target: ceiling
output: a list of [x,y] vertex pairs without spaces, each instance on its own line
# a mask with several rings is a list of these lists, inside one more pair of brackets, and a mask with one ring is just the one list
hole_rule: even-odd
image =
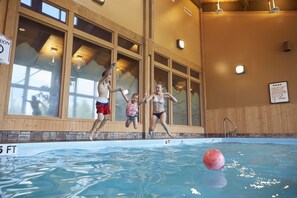
[[[259,11],[268,11],[270,10],[269,5],[272,6],[273,4],[272,0],[220,0],[220,8],[225,12],[232,12]],[[197,7],[202,9],[202,12],[215,12],[217,9],[218,0],[192,0],[192,1]],[[297,11],[297,0],[274,0],[275,6],[276,7],[277,7],[282,11]]]

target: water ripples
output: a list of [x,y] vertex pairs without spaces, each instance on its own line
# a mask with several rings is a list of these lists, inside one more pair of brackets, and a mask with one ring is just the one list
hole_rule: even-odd
[[[270,197],[292,193],[297,193],[291,186],[297,186],[295,164],[296,158],[290,155],[277,155],[277,150],[274,154],[281,158],[292,159],[285,165],[282,160],[276,163],[282,164],[280,171],[273,168],[267,169],[267,164],[275,163],[274,159],[269,162],[246,151],[245,147],[240,144],[233,145],[213,144],[192,146],[186,145],[149,149],[131,148],[108,148],[96,151],[76,150],[59,150],[43,153],[29,157],[12,158],[8,157],[0,158],[1,165],[0,170],[0,193],[3,198],[20,197],[75,197],[79,198],[88,197],[181,197],[222,197],[232,197],[234,189],[240,189],[243,196],[257,197],[269,195]],[[213,147],[222,151],[225,156],[226,162],[224,169],[217,171],[208,170],[203,164],[202,159],[204,152]],[[264,148],[258,148],[259,151],[273,151],[266,144]],[[294,151],[290,150],[291,154],[296,155],[297,147]],[[286,171],[285,176],[276,174]],[[288,179],[287,175],[294,176]],[[252,146],[250,150],[256,150]]]

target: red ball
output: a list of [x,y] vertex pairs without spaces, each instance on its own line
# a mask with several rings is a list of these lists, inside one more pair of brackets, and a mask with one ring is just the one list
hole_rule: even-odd
[[212,149],[213,150],[209,150],[204,154],[203,161],[205,165],[208,169],[215,170],[219,170],[223,168],[225,163],[225,159],[222,153],[218,150]]

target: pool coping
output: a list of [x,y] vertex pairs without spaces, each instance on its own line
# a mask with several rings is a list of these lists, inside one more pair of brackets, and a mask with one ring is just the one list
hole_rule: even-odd
[[75,149],[98,150],[113,147],[120,147],[129,148],[133,147],[138,148],[150,148],[183,144],[194,145],[192,144],[213,143],[217,143],[221,142],[226,143],[230,142],[243,143],[263,143],[284,144],[297,145],[297,139],[281,138],[197,138],[193,139],[158,139],[136,140],[122,140],[100,141],[81,141],[53,142],[24,143],[0,144],[0,156],[14,156],[14,157],[35,155],[36,154],[52,150],[67,149]]

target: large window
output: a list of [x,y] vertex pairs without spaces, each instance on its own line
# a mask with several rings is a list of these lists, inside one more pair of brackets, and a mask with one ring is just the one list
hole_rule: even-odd
[[173,107],[173,124],[178,125],[188,125],[188,114],[187,87],[187,79],[181,77],[173,74],[172,77],[172,85],[173,85],[172,90],[172,94],[176,97],[178,101]]
[[[133,93],[139,93],[139,61],[126,56],[121,54],[118,54],[117,66],[116,71],[116,79],[117,88],[123,88],[123,89],[128,91],[127,96],[128,100],[132,98]],[[116,120],[121,121],[127,120],[126,119],[126,102],[123,98],[121,94],[122,93],[117,92],[116,97],[116,112],[115,116]],[[142,96],[139,96],[140,99],[142,99]]]
[[192,81],[191,82],[191,102],[192,120],[192,125],[195,126],[201,126],[201,116],[200,111],[201,113],[200,106],[200,91],[199,84]]
[[[168,90],[171,90],[171,94],[179,101],[176,103],[172,104],[171,108],[166,108],[168,116],[168,118],[172,118],[170,124],[177,125],[182,125],[201,126],[201,110],[200,103],[201,105],[200,96],[200,84],[199,79],[200,73],[174,60],[169,59],[159,53],[155,52],[154,54],[156,65],[154,68],[154,85],[155,87],[157,82],[161,82],[164,88],[164,92],[168,92]],[[168,70],[164,65],[165,66],[169,66]],[[170,85],[171,89],[167,89]],[[166,107],[168,105],[166,102]],[[154,91],[154,89],[150,91]],[[161,63],[162,65],[158,64]]]
[[30,115],[37,116],[58,116],[60,93],[60,87],[63,52],[64,38],[64,33],[53,29],[23,17],[20,17],[19,22],[19,29],[17,37],[15,56],[13,68],[8,114]]
[[72,58],[72,62],[70,82],[70,87],[68,111],[68,117],[75,118],[96,118],[96,111],[95,106],[97,96],[98,98],[97,85],[98,81],[102,76],[102,74],[107,66],[109,66],[111,62],[111,50],[107,49],[83,40],[76,37],[74,37],[73,42]]

